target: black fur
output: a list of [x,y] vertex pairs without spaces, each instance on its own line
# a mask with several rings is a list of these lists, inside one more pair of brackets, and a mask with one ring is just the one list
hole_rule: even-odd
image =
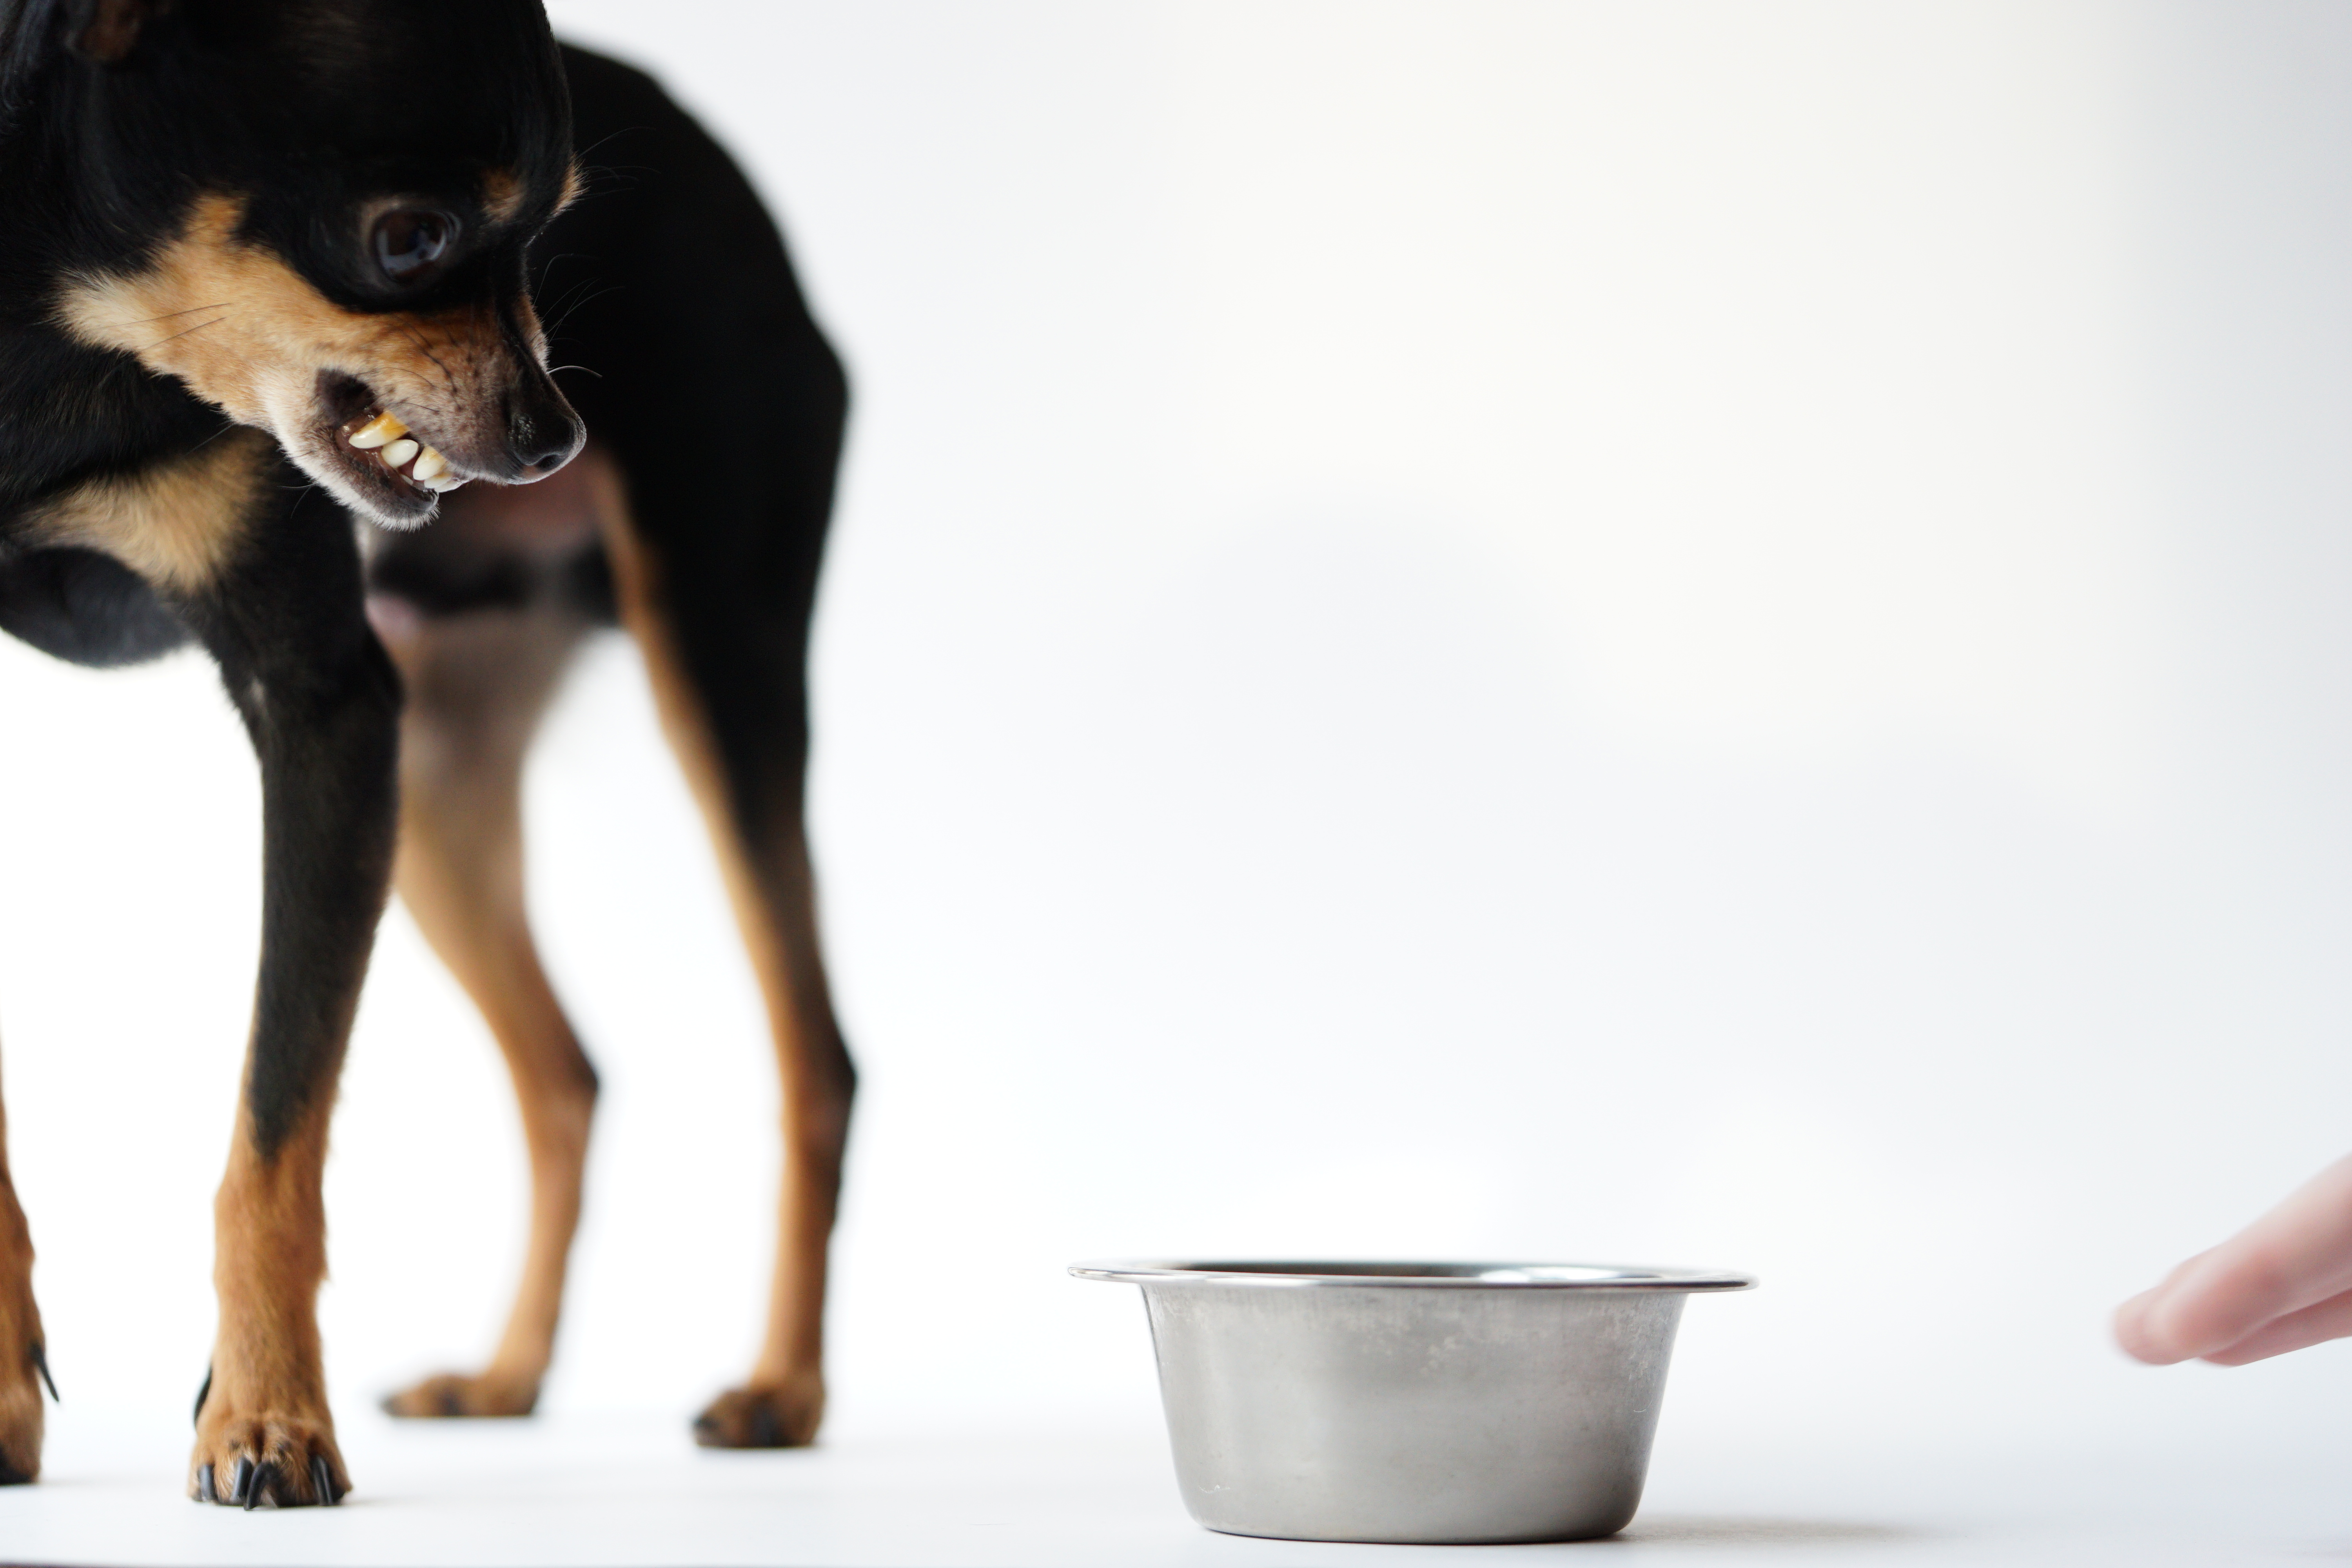
[[0,555],[0,628],[45,652],[71,662],[100,668],[143,663],[186,645],[188,630],[141,577],[109,555],[79,548],[58,547]]
[[[555,334],[554,356],[593,370],[565,386],[593,433],[632,478],[635,522],[666,560],[668,595],[688,672],[709,712],[739,826],[755,858],[802,829],[810,737],[806,695],[809,634],[848,408],[848,384],[842,365],[810,313],[775,225],[729,155],[643,73],[567,45],[563,49],[580,140],[600,178],[595,195],[557,219],[543,245],[542,298],[583,298]],[[856,1075],[831,1018],[824,1071],[845,1106]],[[672,283],[681,258],[691,258],[692,286]]]
[[396,825],[399,678],[360,610],[362,590],[358,546],[348,517],[331,500],[289,479],[280,492],[292,500],[263,522],[260,539],[211,590],[184,603],[183,613],[215,662],[261,762],[264,797],[264,931],[246,1099],[255,1147],[266,1158],[275,1154],[308,1109],[331,1090],[388,885]]

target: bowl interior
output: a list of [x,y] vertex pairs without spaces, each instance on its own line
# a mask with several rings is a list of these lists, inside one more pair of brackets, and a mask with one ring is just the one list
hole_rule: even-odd
[[1567,1289],[1697,1290],[1743,1289],[1753,1286],[1752,1277],[1723,1271],[1600,1264],[1336,1260],[1161,1260],[1121,1259],[1072,1265],[1071,1272],[1083,1278],[1148,1284],[1202,1283],[1283,1285],[1360,1285],[1447,1288],[1507,1287]]
[[1200,1261],[1173,1266],[1185,1271],[1293,1277],[1458,1279],[1502,1282],[1631,1280],[1660,1278],[1656,1272],[1593,1265],[1511,1265],[1472,1263],[1323,1261],[1287,1262]]

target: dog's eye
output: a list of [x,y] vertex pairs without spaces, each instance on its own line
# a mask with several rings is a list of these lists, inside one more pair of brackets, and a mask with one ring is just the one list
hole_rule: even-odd
[[431,209],[402,208],[385,212],[374,221],[372,244],[378,267],[392,281],[404,285],[421,284],[436,271],[452,250],[457,231],[457,221],[446,213]]

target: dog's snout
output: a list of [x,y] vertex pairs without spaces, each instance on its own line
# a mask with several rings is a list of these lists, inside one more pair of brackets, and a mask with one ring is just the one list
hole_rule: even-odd
[[542,376],[519,389],[508,401],[506,429],[507,455],[520,481],[525,482],[551,475],[569,462],[585,443],[583,424],[551,382]]

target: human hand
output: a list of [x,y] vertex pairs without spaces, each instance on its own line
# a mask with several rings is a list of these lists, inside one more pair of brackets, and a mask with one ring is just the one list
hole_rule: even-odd
[[2179,1266],[2160,1285],[2122,1304],[2114,1321],[2117,1341],[2130,1355],[2152,1364],[2169,1364],[2194,1358],[2222,1365],[2242,1365],[2352,1333],[2352,1157],[2328,1167],[2239,1235]]

